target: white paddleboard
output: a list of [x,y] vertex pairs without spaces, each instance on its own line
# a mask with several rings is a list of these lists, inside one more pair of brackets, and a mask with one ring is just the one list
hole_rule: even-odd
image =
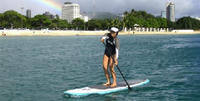
[[[121,91],[126,90],[128,90],[128,87],[125,82],[119,82],[117,85],[117,87],[113,88],[102,86],[104,85],[99,85],[88,87],[74,89],[65,91],[64,94],[71,96],[78,96],[78,97],[91,95],[93,94],[97,94],[101,95],[108,94]],[[129,84],[131,88],[132,88],[144,85],[150,82],[150,80],[148,79],[144,80],[134,80],[128,81]]]

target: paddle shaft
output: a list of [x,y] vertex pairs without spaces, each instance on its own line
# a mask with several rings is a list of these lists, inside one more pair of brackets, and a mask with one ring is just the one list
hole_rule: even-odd
[[[128,87],[129,90],[131,90],[131,88],[127,81],[125,77],[121,71],[118,65],[116,65],[117,68],[125,82]],[[115,60],[113,55],[112,57],[110,50],[108,49],[109,54],[110,54],[112,59],[115,65]],[[107,48],[104,42],[103,43],[105,47],[106,48]]]

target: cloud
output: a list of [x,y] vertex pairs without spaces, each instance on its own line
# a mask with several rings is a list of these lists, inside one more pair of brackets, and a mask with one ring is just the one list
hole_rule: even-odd
[[[166,10],[166,5],[169,0],[95,0],[96,2],[96,6],[95,8],[97,12],[100,11],[106,11],[116,13],[122,13],[125,11],[130,11],[131,9],[140,10],[144,10],[152,14],[156,15],[160,15],[161,13],[161,11]],[[198,13],[200,10],[200,5],[199,0],[170,0],[175,2],[176,9],[175,7],[176,13],[176,17],[189,16],[200,16],[200,14]],[[93,11],[94,9],[92,2],[94,0],[80,0],[77,2],[81,5],[81,9],[85,11]]]

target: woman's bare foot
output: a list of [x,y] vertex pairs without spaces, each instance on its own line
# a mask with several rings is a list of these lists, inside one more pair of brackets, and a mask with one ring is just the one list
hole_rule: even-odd
[[110,86],[110,83],[108,82],[104,84],[103,85],[107,87]]
[[109,86],[112,88],[113,88],[117,86],[116,82],[115,84],[114,82],[113,84]]

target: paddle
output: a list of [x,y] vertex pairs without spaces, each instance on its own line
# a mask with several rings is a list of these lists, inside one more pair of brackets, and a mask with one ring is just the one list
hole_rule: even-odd
[[[131,90],[131,88],[124,76],[120,69],[118,65],[116,65],[117,68],[125,82],[128,87],[129,90]],[[113,56],[111,56],[112,59],[115,65],[115,60]],[[110,50],[108,49],[109,54],[111,54]],[[105,47],[106,48],[107,48],[104,42],[103,43]]]

